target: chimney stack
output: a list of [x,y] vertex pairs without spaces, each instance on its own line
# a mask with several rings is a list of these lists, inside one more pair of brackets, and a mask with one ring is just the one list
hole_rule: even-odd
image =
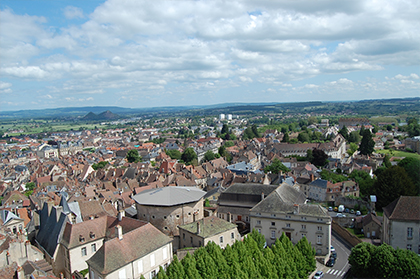
[[296,214],[299,214],[299,205],[298,204],[294,204],[294,212],[292,213]]
[[262,201],[265,197],[264,193],[262,191],[261,195],[261,199]]
[[121,223],[123,217],[125,217],[125,211],[124,210],[120,210],[118,213],[118,219]]
[[121,225],[117,225],[115,228],[115,232],[119,240],[122,240],[123,238],[122,228]]
[[200,219],[198,222],[197,220],[197,235],[201,233],[200,223]]

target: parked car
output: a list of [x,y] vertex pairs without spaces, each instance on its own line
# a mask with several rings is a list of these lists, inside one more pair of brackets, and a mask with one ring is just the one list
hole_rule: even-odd
[[319,279],[323,278],[324,274],[323,271],[317,271],[313,277],[315,279]]
[[328,211],[333,211],[333,207],[330,206],[328,209]]
[[337,213],[336,217],[341,218],[346,217],[346,215],[341,213]]
[[360,211],[356,211],[356,216],[360,216],[361,214],[361,212]]
[[346,208],[345,211],[345,213],[350,213],[350,209],[348,208]]
[[338,210],[338,212],[343,212],[345,209],[344,205],[339,205]]
[[332,258],[336,260],[337,258],[337,254],[334,250],[333,252],[331,252],[330,258]]
[[337,212],[338,211],[338,207],[334,207],[334,211]]
[[331,267],[333,267],[335,263],[335,259],[331,258],[327,261],[326,266]]
[[351,214],[355,214],[355,213],[354,209],[351,209],[350,212]]
[[332,246],[331,245],[330,250],[331,252],[335,252],[336,251],[334,247]]

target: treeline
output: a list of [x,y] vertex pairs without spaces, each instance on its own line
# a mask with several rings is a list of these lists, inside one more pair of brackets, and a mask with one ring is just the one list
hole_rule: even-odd
[[315,252],[307,240],[303,237],[294,247],[290,240],[284,234],[278,239],[272,247],[265,247],[265,240],[263,236],[255,230],[242,241],[237,241],[231,246],[227,245],[226,249],[222,249],[217,244],[211,242],[195,251],[193,255],[187,254],[180,262],[175,255],[172,262],[165,271],[161,266],[157,277],[159,279],[176,279],[180,278],[195,279],[240,278],[244,279],[251,278],[308,278],[308,275],[316,269]]
[[369,243],[363,242],[352,248],[351,253],[348,260],[351,265],[351,271],[352,277],[359,278],[420,278],[420,258],[418,255],[411,251],[403,249],[395,249],[387,244],[383,244],[377,247]]

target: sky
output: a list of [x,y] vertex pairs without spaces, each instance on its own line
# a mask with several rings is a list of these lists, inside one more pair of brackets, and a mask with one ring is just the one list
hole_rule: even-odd
[[420,97],[420,0],[275,0],[241,1],[197,0],[193,1],[173,0],[87,0],[0,0],[0,111],[89,106],[119,106],[128,108],[203,105],[230,103],[331,101]]

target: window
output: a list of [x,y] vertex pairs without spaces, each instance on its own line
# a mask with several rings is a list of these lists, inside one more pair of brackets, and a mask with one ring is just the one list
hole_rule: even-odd
[[407,244],[407,250],[411,250],[410,251],[412,250],[412,245],[411,244]]
[[271,214],[271,217],[276,217],[276,214]]
[[257,212],[256,215],[257,216],[261,216],[261,213]]
[[412,227],[408,227],[407,230],[407,238],[412,238],[413,236],[413,228]]
[[256,224],[257,222],[257,225],[261,225],[261,220],[257,220]]
[[193,237],[190,237],[191,244],[193,244]]
[[138,272],[141,273],[143,272],[143,262],[141,259],[138,263]]
[[286,227],[289,228],[291,227],[291,224],[290,223],[286,223]]
[[220,243],[223,243],[223,236],[220,236]]
[[271,232],[271,237],[272,239],[276,238],[276,232],[277,231],[273,230]]
[[261,229],[258,228],[257,230],[260,234],[261,233]]
[[246,216],[245,218],[246,222],[249,222],[249,216]]
[[151,273],[150,277],[153,278],[155,278],[157,274],[156,271],[157,270],[153,270]]
[[156,255],[152,254],[150,256],[150,262],[152,267],[155,266],[155,256]]
[[318,231],[322,231],[322,227],[320,226],[318,226],[317,229]]
[[231,239],[234,239],[235,237],[233,231],[231,234]]
[[317,237],[317,244],[322,244],[322,237],[323,236],[319,235]]
[[95,244],[91,244],[91,249],[92,253],[96,252],[96,244],[94,243]]
[[302,225],[302,230],[306,230],[306,225]]
[[185,233],[183,233],[183,240],[185,240]]
[[271,226],[275,226],[275,222],[271,222]]
[[301,217],[301,220],[306,220],[306,217]]
[[290,215],[286,215],[286,219],[291,219],[291,216]]
[[200,239],[198,246],[201,247],[202,245],[202,243]]
[[323,221],[323,219],[321,218],[317,218],[317,221]]
[[306,234],[301,234],[302,239],[303,238],[306,237]]
[[163,260],[167,259],[168,256],[167,249],[165,246],[162,251],[163,253]]
[[165,219],[168,217],[166,216],[162,217]]
[[87,251],[86,247],[82,247],[81,250],[81,254],[82,256],[86,256],[87,255]]

